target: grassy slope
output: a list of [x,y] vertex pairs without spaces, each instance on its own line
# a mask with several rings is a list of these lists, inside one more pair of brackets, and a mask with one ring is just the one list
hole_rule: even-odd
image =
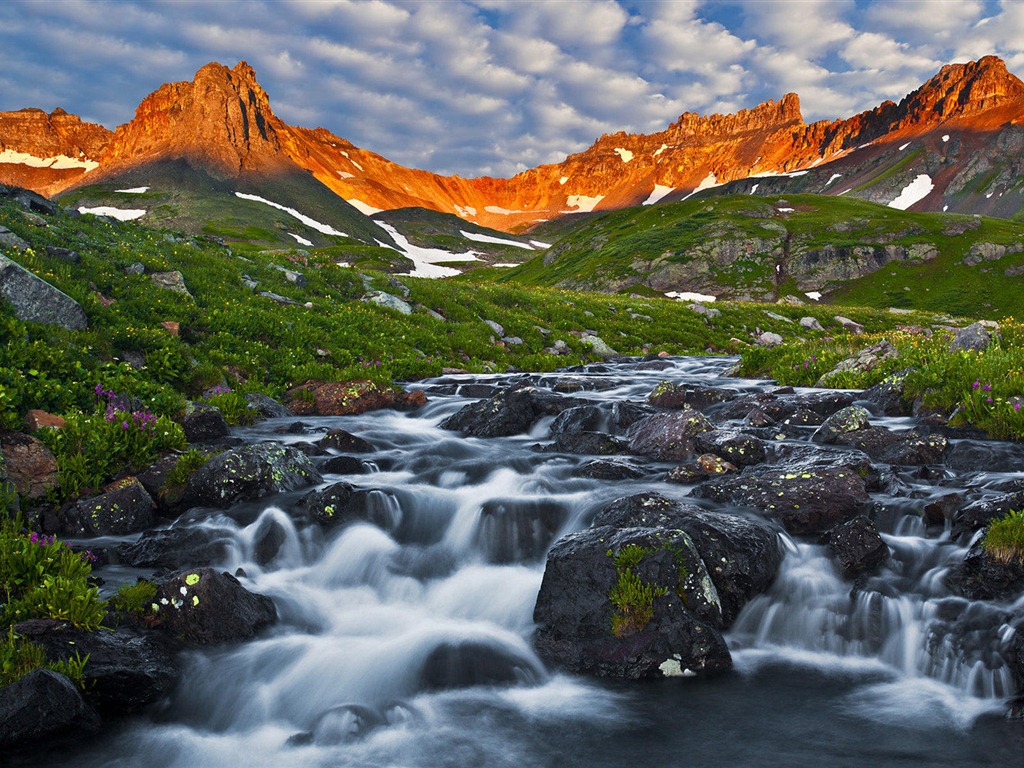
[[[788,338],[820,335],[766,315],[761,305],[721,303],[722,316],[709,323],[682,304],[665,300],[634,299],[477,282],[403,279],[416,310],[409,317],[359,301],[368,286],[400,293],[386,275],[370,272],[366,281],[358,272],[336,266],[333,251],[249,253],[245,258],[207,239],[183,239],[131,223],[109,223],[89,217],[51,217],[43,228],[8,203],[0,206],[0,222],[34,245],[31,253],[8,252],[17,261],[80,301],[89,316],[90,329],[77,333],[21,323],[4,314],[6,345],[0,356],[0,411],[12,425],[27,408],[39,407],[58,412],[74,407],[91,408],[94,385],[154,400],[154,409],[170,413],[180,402],[180,393],[192,396],[217,383],[279,396],[286,387],[310,378],[405,380],[439,373],[445,365],[474,370],[544,370],[596,359],[576,334],[591,329],[621,353],[734,351],[758,329],[776,331]],[[179,269],[195,299],[153,288],[148,276],[125,274],[125,267],[140,261],[149,272]],[[871,330],[883,330],[899,319],[885,311],[842,309]],[[811,313],[835,334],[834,308],[772,307],[773,311],[796,318]],[[260,289],[288,296],[300,306],[282,305],[258,296],[242,284],[243,273],[257,280]],[[521,337],[522,346],[499,344],[484,319],[503,323],[507,335]],[[45,253],[46,244],[74,248],[82,261],[73,265]],[[272,264],[300,269],[310,281],[303,289],[289,282]],[[549,355],[543,350],[560,338],[573,352],[567,356]],[[160,323],[174,320],[182,325],[179,338],[169,335]],[[146,365],[139,370],[119,361],[141,355]],[[448,321],[432,318],[427,308],[443,313]]]
[[[920,243],[934,244],[940,256],[922,264],[897,263],[848,284],[829,297],[833,303],[907,307],[994,317],[1012,312],[1022,287],[1019,277],[1005,277],[1002,270],[1024,263],[1024,250],[1000,260],[967,267],[961,261],[975,243],[1024,244],[1024,227],[1015,222],[955,215],[906,212],[851,198],[804,195],[761,198],[737,195],[707,200],[697,200],[616,211],[599,217],[570,233],[548,253],[548,266],[540,255],[498,279],[530,285],[589,285],[599,290],[637,277],[639,267],[658,259],[684,265],[711,239],[757,238],[778,240],[781,225],[789,235],[791,254],[827,246],[847,247],[888,243],[905,246]],[[743,266],[747,274],[720,272],[717,276],[723,285],[741,286],[742,281],[768,276],[772,261],[763,257]],[[786,215],[775,214],[775,206],[797,209]],[[632,292],[644,286],[631,285],[622,289]]]

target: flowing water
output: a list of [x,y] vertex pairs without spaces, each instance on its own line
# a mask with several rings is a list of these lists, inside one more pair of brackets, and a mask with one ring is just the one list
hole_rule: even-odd
[[[246,587],[273,597],[280,622],[254,642],[190,652],[179,687],[167,706],[132,720],[72,756],[37,756],[38,765],[168,768],[207,766],[516,766],[1007,766],[1024,764],[1024,727],[1003,717],[1014,682],[1001,657],[1012,637],[1008,607],[950,597],[942,587],[943,573],[966,552],[944,532],[924,530],[919,509],[928,496],[1018,476],[1001,472],[922,480],[920,472],[907,472],[899,496],[878,495],[878,522],[894,560],[853,595],[820,546],[781,536],[787,555],[772,590],[748,604],[727,636],[735,661],[734,673],[710,680],[670,680],[633,684],[575,677],[547,669],[531,650],[532,612],[543,573],[544,526],[508,531],[490,511],[505,504],[541,510],[565,532],[585,526],[596,509],[613,499],[651,489],[681,499],[690,489],[653,479],[608,481],[575,477],[572,471],[588,459],[533,449],[548,437],[549,419],[528,435],[490,439],[463,438],[437,426],[482,385],[508,385],[511,376],[464,377],[425,382],[431,403],[416,413],[375,412],[356,417],[304,419],[314,429],[341,427],[372,442],[367,474],[325,476],[326,484],[343,480],[370,491],[371,520],[329,532],[297,527],[289,513],[300,492],[217,513],[194,523],[224,530],[234,543],[223,569],[244,569]],[[531,378],[538,384],[605,403],[643,399],[661,379],[755,391],[767,384],[724,378],[729,359],[678,359],[665,371],[613,365]],[[287,535],[274,560],[260,567],[254,560],[255,533],[272,519]],[[245,440],[311,438],[274,434],[281,421],[269,421],[240,433]],[[906,428],[907,420],[872,419],[891,428]]]

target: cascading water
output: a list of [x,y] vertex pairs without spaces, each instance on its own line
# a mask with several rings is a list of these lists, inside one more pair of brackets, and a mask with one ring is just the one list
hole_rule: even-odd
[[[548,437],[549,418],[525,436],[473,440],[438,428],[441,421],[469,401],[456,392],[467,384],[507,385],[510,377],[493,376],[426,383],[431,402],[416,414],[377,412],[355,417],[304,419],[315,430],[340,427],[369,441],[378,451],[366,457],[369,474],[329,475],[363,490],[368,521],[329,531],[297,526],[288,512],[297,499],[289,496],[198,519],[191,524],[213,527],[231,541],[221,567],[244,572],[245,585],[274,599],[280,622],[258,639],[243,645],[190,652],[179,687],[167,705],[72,755],[21,759],[20,765],[174,768],[200,766],[467,766],[773,765],[800,766],[913,764],[919,766],[1010,765],[1024,744],[1021,728],[999,716],[1014,685],[1002,657],[1011,639],[1007,607],[950,597],[941,585],[944,572],[965,553],[945,533],[929,536],[906,498],[885,498],[879,523],[893,560],[852,592],[819,545],[782,537],[787,554],[775,585],[744,609],[727,636],[738,670],[724,678],[632,684],[582,679],[547,670],[531,649],[533,607],[542,578],[544,552],[558,535],[586,526],[593,511],[612,499],[648,490],[683,498],[689,489],[657,480],[597,480],[573,472],[589,458],[533,450]],[[728,360],[681,359],[664,371],[609,365],[587,372],[533,377],[538,385],[586,397],[611,411],[620,400],[642,400],[661,379],[758,391],[764,384],[724,378]],[[243,431],[242,438],[304,440],[304,435],[277,435],[273,420]],[[269,554],[260,547],[271,527],[278,545]],[[938,489],[911,478],[919,497]],[[947,477],[941,492],[957,488]]]

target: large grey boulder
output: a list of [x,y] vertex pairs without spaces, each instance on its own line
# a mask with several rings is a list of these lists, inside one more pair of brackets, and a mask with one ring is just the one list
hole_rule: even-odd
[[87,327],[88,323],[84,310],[74,299],[49,284],[7,257],[0,255],[0,297],[13,308],[15,316],[24,321],[61,326],[69,330],[81,330]]

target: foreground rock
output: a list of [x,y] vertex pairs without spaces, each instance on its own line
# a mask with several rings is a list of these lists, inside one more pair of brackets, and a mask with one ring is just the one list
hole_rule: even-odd
[[63,533],[74,536],[124,535],[143,531],[155,524],[155,504],[141,483],[136,478],[130,478],[111,491],[88,499],[84,499],[63,510]]
[[779,521],[790,533],[800,535],[821,533],[844,521],[870,511],[871,501],[866,491],[865,480],[854,468],[847,466],[833,467],[809,467],[793,470],[765,467],[746,471],[741,474],[714,477],[694,489],[692,496],[758,509],[769,517]]
[[951,569],[946,578],[946,583],[953,591],[973,600],[1000,600],[1013,601],[1024,592],[1024,559],[1019,552],[1002,558],[998,553],[987,550],[980,541],[969,550],[962,563]]
[[828,546],[833,558],[844,577],[851,578],[877,568],[890,559],[890,551],[881,537],[875,524],[865,516],[859,515],[851,520],[844,522],[828,531],[823,537]]
[[[731,657],[721,634],[722,612],[718,594],[689,535],[679,530],[668,536],[657,528],[630,528],[618,530],[607,525],[572,533],[559,540],[549,554],[534,613],[537,629],[535,644],[539,655],[547,662],[574,672],[633,679],[669,676],[708,675],[731,668]],[[616,565],[616,556],[624,552],[640,553],[639,562],[629,568]],[[616,588],[625,596],[616,600]]]
[[201,644],[214,644],[248,639],[276,620],[276,611],[270,598],[250,592],[234,577],[226,573],[219,573],[209,567],[179,572],[160,585],[154,601],[156,617],[163,627],[188,641]]
[[292,490],[321,482],[321,477],[309,457],[294,447],[272,442],[265,442],[233,449],[213,457],[190,477],[186,488],[185,499],[190,505],[202,505],[225,508],[239,501],[251,501],[276,493]]
[[714,431],[715,427],[703,414],[690,408],[684,408],[683,410],[657,414],[641,419],[628,430],[629,448],[632,453],[643,455],[662,461],[682,461],[696,457],[705,451],[698,446],[697,439],[702,433]]
[[83,735],[98,731],[99,718],[95,711],[87,705],[77,687],[65,676],[46,669],[36,669],[10,685],[0,689],[0,747],[27,746],[31,742]]
[[585,401],[544,392],[530,386],[513,386],[496,394],[488,399],[467,405],[443,421],[440,426],[444,429],[458,431],[467,436],[480,437],[491,437],[508,436],[525,432],[543,416],[555,416],[570,408],[583,405]]
[[84,330],[89,324],[83,308],[71,297],[50,285],[5,256],[0,255],[0,298],[11,307],[16,317],[25,321],[59,326],[69,330]]
[[407,392],[370,381],[330,382],[310,381],[288,391],[286,395],[286,407],[296,415],[316,415],[327,416],[356,415],[367,411],[388,408],[400,410],[412,410],[426,404],[426,396],[422,390]]

